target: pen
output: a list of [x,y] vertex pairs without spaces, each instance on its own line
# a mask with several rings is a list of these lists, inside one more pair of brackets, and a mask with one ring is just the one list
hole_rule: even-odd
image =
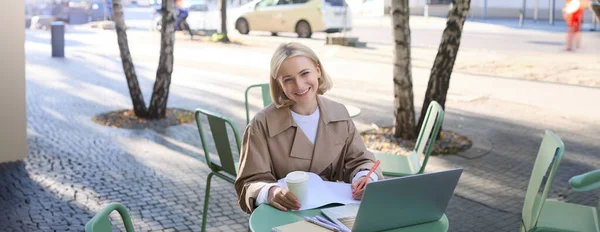
[[324,223],[311,218],[307,216],[304,216],[305,220],[309,222],[322,227],[333,231],[340,232],[342,232],[337,228]]
[[319,221],[324,222],[322,223],[328,224],[339,229],[340,231],[345,232],[351,232],[347,230],[344,228],[343,228],[336,224],[324,218],[319,216],[315,216],[315,218]]
[[357,191],[358,191],[366,184],[367,178],[369,178],[374,171],[376,170],[380,163],[380,160],[377,160],[374,165],[366,176],[366,178],[363,178],[363,180],[356,188],[353,192],[354,195]]

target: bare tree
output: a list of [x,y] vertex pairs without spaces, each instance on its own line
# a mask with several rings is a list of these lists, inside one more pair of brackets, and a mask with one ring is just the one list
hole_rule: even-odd
[[169,89],[171,82],[171,77],[173,69],[174,59],[173,52],[174,54],[175,30],[175,0],[162,0],[162,23],[163,27],[161,29],[161,45],[159,61],[157,72],[148,114],[150,118],[163,118],[166,116],[167,102],[169,94]]
[[[438,50],[431,72],[422,108],[425,111],[432,100],[436,101],[444,108],[450,80],[453,68],[459,49],[463,26],[469,11],[471,0],[453,0],[453,4],[448,14],[448,19]],[[418,125],[419,125],[419,129],[423,123],[425,113],[421,113]]]
[[220,0],[219,3],[220,10],[221,16],[221,32],[223,37],[222,37],[221,41],[224,42],[229,42],[229,39],[227,33],[227,0]]
[[113,16],[115,24],[122,63],[131,97],[135,115],[140,118],[155,119],[164,118],[166,115],[166,109],[173,66],[173,60],[175,24],[175,0],[163,0],[161,9],[162,13],[161,45],[160,56],[153,93],[151,98],[150,107],[146,108],[143,95],[141,91],[128,45],[126,26],[124,20],[123,6],[121,0],[113,0]]
[[414,103],[413,89],[411,67],[411,56],[410,39],[409,14],[408,0],[391,0],[391,15],[395,45],[394,50],[394,69],[393,73],[394,91],[394,136],[399,138],[410,139],[414,139],[416,135]]
[[147,110],[144,100],[143,94],[140,88],[135,69],[131,56],[129,48],[124,17],[123,8],[121,0],[112,0],[113,8],[113,17],[115,24],[117,36],[117,39],[119,47],[122,64],[126,78],[133,106],[134,113],[139,117],[148,117]]

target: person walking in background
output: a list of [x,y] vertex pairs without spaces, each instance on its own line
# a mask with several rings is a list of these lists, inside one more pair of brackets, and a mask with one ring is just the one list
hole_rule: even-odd
[[572,51],[573,40],[575,40],[575,47],[580,49],[581,41],[581,36],[580,31],[583,20],[583,12],[586,7],[590,4],[588,0],[566,0],[565,8],[563,8],[563,15],[566,22],[568,26],[567,36],[567,40],[566,51]]
[[187,21],[187,17],[189,16],[189,12],[188,11],[184,5],[182,0],[177,0],[176,3],[176,9],[177,13],[176,20],[176,29],[185,30],[187,30],[190,36],[190,39],[193,40],[193,33]]

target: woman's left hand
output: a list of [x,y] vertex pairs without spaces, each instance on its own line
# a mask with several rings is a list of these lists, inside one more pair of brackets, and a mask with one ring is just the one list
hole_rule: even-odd
[[[355,200],[361,200],[365,189],[367,184],[370,182],[372,182],[372,179],[367,177],[368,176],[364,176],[360,178],[359,178],[353,183],[351,185],[351,189],[353,193],[352,196]],[[361,182],[362,182],[364,178],[367,178],[367,180],[364,186],[359,190],[355,192],[355,190]]]

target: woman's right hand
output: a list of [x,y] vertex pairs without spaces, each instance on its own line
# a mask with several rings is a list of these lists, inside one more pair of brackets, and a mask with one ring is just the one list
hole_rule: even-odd
[[285,211],[291,209],[298,210],[300,207],[297,197],[293,194],[287,189],[278,186],[274,186],[269,189],[268,199],[268,203],[272,206],[280,210]]

